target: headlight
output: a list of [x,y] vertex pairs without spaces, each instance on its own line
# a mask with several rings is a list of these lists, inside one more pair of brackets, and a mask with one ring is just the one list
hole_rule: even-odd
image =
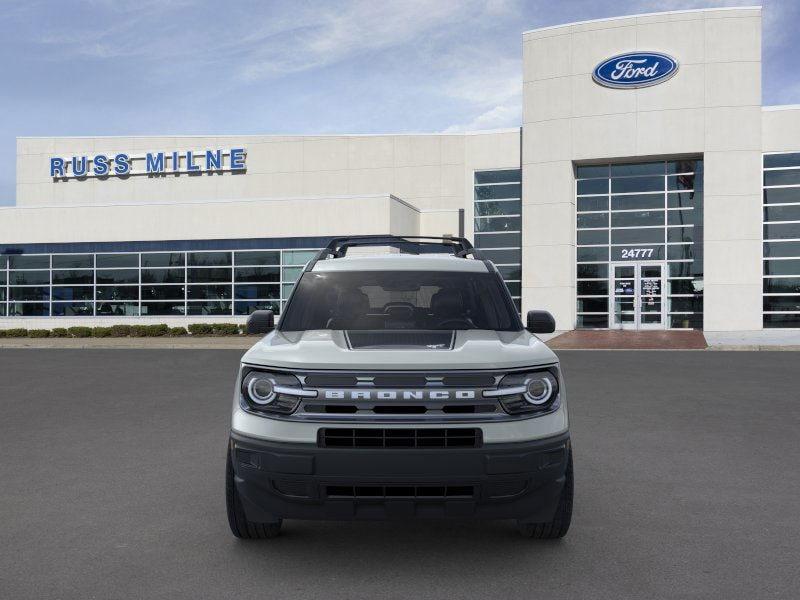
[[559,395],[558,372],[557,366],[529,372],[513,373],[504,376],[496,390],[487,390],[482,394],[486,397],[496,397],[508,414],[516,414],[540,412],[549,412],[557,408],[559,404]]
[[288,414],[295,411],[303,397],[316,397],[317,391],[303,390],[298,379],[291,374],[271,372],[257,370],[246,366],[242,371],[241,402],[243,408],[255,411],[273,413]]

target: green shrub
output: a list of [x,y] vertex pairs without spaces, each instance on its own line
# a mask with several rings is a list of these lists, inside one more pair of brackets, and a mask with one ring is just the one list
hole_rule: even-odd
[[28,332],[28,337],[33,338],[45,338],[50,337],[50,330],[44,329],[29,329]]
[[110,327],[112,337],[127,337],[131,335],[131,326],[129,325],[117,324]]
[[65,328],[53,328],[50,333],[50,337],[58,337],[60,338],[69,337],[69,333],[67,329]]
[[0,338],[6,337],[6,335],[5,330],[0,330]]
[[99,338],[111,337],[112,333],[111,327],[98,327],[100,326],[92,328],[92,337]]
[[130,337],[147,337],[147,326],[143,325],[131,325],[130,328]]
[[146,326],[147,330],[148,337],[156,337],[168,335],[170,328],[165,324],[158,324],[156,325],[150,325]]
[[203,323],[197,323],[188,325],[188,330],[191,335],[209,335],[213,333],[213,328],[211,324]]
[[28,331],[24,328],[13,328],[5,330],[5,337],[10,337],[14,338],[19,337],[27,337]]
[[92,328],[84,326],[74,326],[67,329],[70,336],[77,338],[87,338],[92,336]]
[[229,323],[217,323],[211,324],[212,330],[212,335],[239,335],[239,328],[237,324]]
[[172,337],[184,336],[188,335],[187,329],[183,327],[170,327],[169,330],[168,335]]

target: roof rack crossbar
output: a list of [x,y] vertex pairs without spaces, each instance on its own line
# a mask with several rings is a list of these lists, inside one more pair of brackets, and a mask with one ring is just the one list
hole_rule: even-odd
[[470,242],[465,237],[445,236],[440,237],[434,236],[407,236],[385,235],[364,235],[332,238],[326,247],[319,252],[313,260],[308,263],[305,270],[310,272],[318,261],[330,258],[339,258],[345,256],[348,249],[353,247],[376,246],[384,246],[393,247],[406,252],[419,251],[420,247],[425,246],[452,249],[453,255],[462,258],[472,255],[476,259],[485,260],[478,249],[474,248]]

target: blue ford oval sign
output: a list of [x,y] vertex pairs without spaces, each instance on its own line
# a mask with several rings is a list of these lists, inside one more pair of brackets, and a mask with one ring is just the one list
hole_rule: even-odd
[[594,81],[601,85],[612,88],[639,88],[655,85],[667,80],[677,72],[678,64],[675,59],[665,54],[652,52],[634,52],[614,56],[601,63],[594,69],[593,76]]

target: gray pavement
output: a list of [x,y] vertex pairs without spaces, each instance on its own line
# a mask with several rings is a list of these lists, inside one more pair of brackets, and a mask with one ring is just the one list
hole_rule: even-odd
[[633,598],[797,598],[800,588],[800,374],[796,353],[753,352],[561,352],[568,383],[575,452],[576,500],[572,529],[562,542],[538,542],[521,539],[509,522],[327,523],[288,521],[277,541],[240,542],[230,536],[224,510],[223,469],[232,383],[241,350],[0,350],[0,598],[120,599],[283,598],[479,598],[608,599]]

